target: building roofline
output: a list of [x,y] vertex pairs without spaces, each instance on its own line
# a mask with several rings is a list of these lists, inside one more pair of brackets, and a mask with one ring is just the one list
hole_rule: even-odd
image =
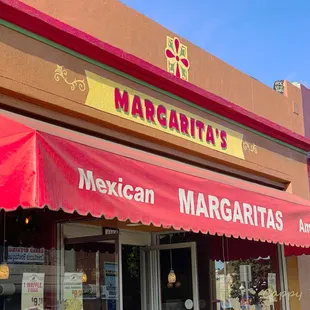
[[190,83],[174,76],[166,71],[155,66],[139,58],[100,40],[84,32],[62,22],[20,1],[12,0],[0,0],[0,18],[67,48],[85,56],[129,75],[133,77],[195,104],[197,106],[217,114],[270,137],[301,150],[306,151],[310,151],[310,139],[309,139],[286,128],[253,113],[231,102]]

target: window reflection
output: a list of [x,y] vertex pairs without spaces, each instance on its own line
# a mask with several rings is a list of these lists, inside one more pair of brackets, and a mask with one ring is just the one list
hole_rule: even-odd
[[[225,310],[235,310],[239,309],[256,310],[280,310],[282,306],[282,302],[281,298],[272,298],[280,292],[280,283],[278,253],[278,249],[277,245],[264,242],[260,242],[200,234],[182,232],[174,234],[172,238],[172,243],[188,242],[195,241],[197,248],[197,271],[199,290],[200,309]],[[248,281],[248,287],[242,278],[244,274],[240,272],[241,266],[251,266],[251,281]],[[170,242],[169,235],[164,234],[158,237],[160,244],[167,244]],[[273,289],[277,292],[272,293]]]
[[281,300],[277,300],[277,290],[279,290],[279,269],[277,255],[277,246],[272,244],[256,243],[252,241],[237,239],[231,239],[223,238],[222,241],[225,245],[222,256],[227,256],[226,260],[222,259],[216,259],[212,260],[213,270],[214,270],[213,287],[214,309],[218,310],[227,309],[272,310],[281,309]]
[[123,310],[141,310],[141,290],[140,267],[140,247],[131,245],[122,245],[122,278],[123,306]]
[[88,310],[92,309],[109,310],[116,310],[118,303],[118,258],[116,240],[104,240],[102,235],[102,240],[92,241],[92,237],[86,237],[67,239],[65,241],[65,263],[63,281],[63,288],[62,292],[65,308],[67,310]]
[[[119,255],[118,236],[103,236],[102,226],[63,222],[63,246],[60,251],[56,251],[56,232],[55,225],[59,213],[39,210],[35,212],[24,210],[7,214],[7,241],[4,254],[1,246],[0,258],[4,256],[10,271],[9,279],[0,280],[0,309],[20,310],[25,302],[29,306],[45,310],[54,309],[79,310],[83,304],[83,309],[119,310]],[[278,297],[280,292],[279,267],[277,245],[266,243],[194,233],[177,232],[172,235],[164,233],[158,236],[158,244],[172,244],[188,242],[195,242],[197,255],[196,269],[198,281],[199,309],[222,310],[226,309],[273,310],[280,310],[282,306],[281,297],[273,298],[269,291],[273,289]],[[175,249],[171,251],[165,250],[160,251],[160,271],[161,281],[160,290],[162,306],[170,309],[185,305],[185,299],[193,300],[192,274],[192,259],[186,251]],[[141,309],[141,284],[140,263],[140,247],[122,244],[122,268],[123,310]],[[168,274],[172,266],[178,281],[172,285],[168,285]],[[28,295],[27,302],[22,288],[28,287],[36,293]],[[249,274],[243,269],[249,266],[251,270]],[[246,274],[249,279],[245,281]],[[1,240],[3,235],[0,230]]]
[[[57,276],[56,267],[56,251],[50,235],[53,230],[53,224],[48,217],[40,217],[41,210],[19,210],[15,212],[6,213],[4,218],[4,211],[1,215],[1,228],[5,221],[6,231],[5,238],[6,240],[5,247],[1,246],[1,261],[5,261],[9,268],[9,278],[0,280],[0,309],[18,310],[31,308],[36,309],[55,309]],[[1,230],[1,241],[4,237],[4,232]]]
[[[215,261],[216,285],[216,298],[220,303],[225,304],[235,309],[244,308],[248,305],[255,306],[255,309],[270,309],[270,305],[274,307],[274,303],[268,290],[276,289],[274,283],[276,275],[271,268],[270,257],[265,258],[230,261],[229,262]],[[248,276],[249,281],[245,281]]]

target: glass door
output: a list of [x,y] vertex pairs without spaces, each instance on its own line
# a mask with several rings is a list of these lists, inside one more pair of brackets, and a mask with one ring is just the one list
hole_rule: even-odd
[[96,236],[83,237],[64,239],[64,259],[63,270],[61,279],[62,285],[62,299],[65,309],[102,310],[119,310],[119,254],[118,235],[100,235]]
[[196,245],[193,241],[188,243],[183,243],[163,245],[154,246],[141,248],[141,274],[142,306],[142,310],[199,310],[197,274],[196,253]]

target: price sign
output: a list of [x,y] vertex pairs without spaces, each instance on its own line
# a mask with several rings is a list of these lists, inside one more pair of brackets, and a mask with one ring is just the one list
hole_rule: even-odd
[[23,273],[22,288],[22,310],[26,310],[33,309],[43,310],[44,308],[44,280],[45,274],[43,273]]
[[33,297],[32,296],[31,301],[33,306],[37,307],[41,307],[43,304],[43,298]]
[[65,273],[64,276],[64,295],[65,305],[64,309],[67,310],[72,310],[70,309],[79,310],[83,310],[83,291],[82,278],[83,274],[81,273]]

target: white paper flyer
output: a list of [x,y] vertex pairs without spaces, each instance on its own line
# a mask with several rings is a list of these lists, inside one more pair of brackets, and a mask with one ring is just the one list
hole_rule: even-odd
[[65,305],[64,309],[67,310],[83,310],[83,296],[82,273],[65,273],[64,276],[64,297]]
[[40,264],[44,264],[45,260],[45,249],[43,248],[38,248],[40,249],[35,248],[19,247],[13,247],[9,246],[8,249],[8,257],[7,262],[16,264],[17,263],[25,263],[32,264],[36,263]]
[[276,299],[275,295],[277,294],[276,279],[276,273],[268,273],[268,289],[270,296],[270,301],[275,301]]
[[23,273],[22,288],[22,305],[21,309],[24,310],[33,310],[31,309],[39,310],[43,310],[44,308],[44,280],[45,274],[43,273]]

